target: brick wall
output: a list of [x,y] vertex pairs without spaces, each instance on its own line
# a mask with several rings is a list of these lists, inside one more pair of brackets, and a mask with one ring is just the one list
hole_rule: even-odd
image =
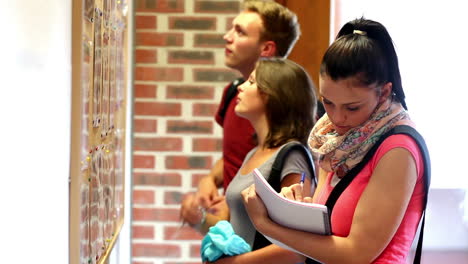
[[147,264],[200,263],[199,252],[201,236],[189,228],[184,228],[179,231],[179,208],[182,195],[194,189],[199,178],[206,174],[216,160],[220,157],[221,145],[221,128],[212,120],[224,87],[228,82],[237,77],[237,73],[224,67],[224,42],[222,37],[239,11],[240,0],[136,0],[135,73],[134,93],[133,184],[133,201],[132,238],[133,264]]

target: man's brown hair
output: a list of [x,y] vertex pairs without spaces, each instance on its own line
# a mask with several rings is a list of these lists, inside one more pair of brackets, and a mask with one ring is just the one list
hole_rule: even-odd
[[286,59],[300,35],[300,26],[298,22],[296,14],[280,4],[270,0],[244,0],[242,8],[245,11],[258,13],[261,17],[264,29],[262,33],[261,40],[266,41],[270,40],[276,43],[277,55]]

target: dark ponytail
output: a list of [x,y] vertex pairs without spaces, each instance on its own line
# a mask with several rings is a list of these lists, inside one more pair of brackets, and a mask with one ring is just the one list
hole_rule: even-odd
[[355,76],[365,85],[376,84],[380,85],[388,82],[392,82],[392,91],[395,95],[396,100],[400,102],[405,109],[407,109],[399,68],[397,55],[394,48],[393,42],[386,28],[381,24],[375,21],[360,18],[349,22],[344,25],[339,32],[335,40],[327,50],[322,61],[320,72],[327,75],[333,80],[337,80]]

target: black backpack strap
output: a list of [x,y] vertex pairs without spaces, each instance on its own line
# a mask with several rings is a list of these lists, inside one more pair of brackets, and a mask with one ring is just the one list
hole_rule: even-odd
[[424,183],[425,195],[423,203],[423,209],[420,229],[420,233],[413,263],[417,264],[421,263],[422,248],[424,231],[426,210],[431,179],[431,166],[429,152],[423,138],[414,128],[407,126],[398,126],[394,128],[396,134],[405,134],[411,136],[416,142],[422,153],[424,162]]
[[[279,152],[273,164],[268,181],[268,183],[272,186],[275,191],[280,192],[281,190],[281,182],[280,180],[281,176],[281,172],[283,168],[286,158],[292,151],[296,150],[302,152],[309,167],[311,172],[315,172],[315,170],[310,152],[307,147],[300,143],[296,142],[297,143],[290,143],[283,147]],[[315,173],[314,175],[310,175],[314,184],[318,183],[316,182]]]
[[219,112],[219,114],[223,119],[225,115],[225,114],[232,99],[236,96],[237,92],[237,87],[244,82],[244,79],[242,78],[238,78],[232,82],[231,83],[227,89],[227,90],[224,97],[224,103],[222,107]]
[[420,228],[420,233],[416,250],[413,262],[413,264],[420,264],[421,262],[422,251],[423,237],[425,222],[425,210],[426,204],[424,204],[424,209],[422,217],[422,220]]
[[[291,151],[296,150],[300,151],[304,156],[313,175],[311,175],[311,179],[316,183],[316,180],[314,171],[314,167],[311,155],[307,147],[300,143],[296,142],[297,143],[289,143],[282,148],[277,155],[273,163],[271,172],[268,179],[268,183],[271,185],[276,192],[281,192],[281,180],[280,182],[282,168],[287,157]],[[252,250],[260,249],[271,244],[271,242],[263,236],[260,232],[256,231],[255,237],[253,245]]]
[[329,198],[327,200],[326,205],[329,211],[329,215],[331,218],[332,211],[337,200],[342,193],[349,185],[356,176],[373,156],[380,145],[387,137],[397,134],[404,134],[413,138],[417,144],[422,154],[424,162],[424,178],[425,196],[423,204],[423,211],[421,227],[419,239],[414,261],[414,263],[420,263],[422,249],[422,245],[425,217],[425,210],[426,208],[431,178],[431,172],[429,152],[422,136],[412,127],[404,125],[400,125],[393,128],[379,138],[379,139],[364,157],[362,161],[347,173],[334,188],[330,194]]

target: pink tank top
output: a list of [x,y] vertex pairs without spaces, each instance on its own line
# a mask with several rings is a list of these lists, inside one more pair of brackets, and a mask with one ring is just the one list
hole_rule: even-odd
[[[338,236],[345,237],[349,234],[355,210],[360,197],[368,183],[374,169],[382,156],[392,149],[398,147],[407,149],[412,155],[416,163],[417,172],[418,176],[414,191],[401,224],[393,238],[381,254],[373,263],[406,263],[406,258],[410,250],[411,245],[415,236],[422,212],[424,198],[423,165],[423,158],[416,142],[410,136],[404,135],[392,135],[383,141],[372,158],[341,195],[335,205],[331,217],[332,234]],[[326,179],[326,184],[316,198],[315,203],[325,204],[328,197],[333,189],[330,183],[334,173],[329,173]]]

